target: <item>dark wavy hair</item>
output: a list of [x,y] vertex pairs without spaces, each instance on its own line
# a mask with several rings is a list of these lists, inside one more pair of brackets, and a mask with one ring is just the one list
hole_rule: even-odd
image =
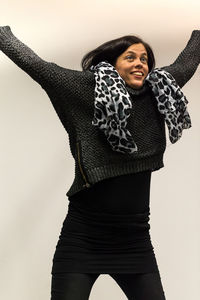
[[148,63],[149,73],[155,66],[155,58],[152,49],[149,45],[149,44],[145,42],[140,38],[136,36],[130,35],[126,36],[125,36],[112,40],[111,40],[102,44],[95,49],[91,51],[84,55],[81,62],[81,66],[84,71],[89,70],[89,68],[93,65],[95,65],[102,61],[106,61],[113,65],[114,66],[118,57],[130,46],[134,44],[142,43],[144,46],[147,52],[148,56]]

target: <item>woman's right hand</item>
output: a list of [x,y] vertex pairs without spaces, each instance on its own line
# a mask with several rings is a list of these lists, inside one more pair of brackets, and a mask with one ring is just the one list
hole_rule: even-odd
[[9,33],[11,33],[11,29],[10,26],[6,25],[7,26],[0,26],[0,43],[3,42],[6,36],[9,36]]
[[4,26],[0,26],[0,33],[2,30],[2,32],[7,30],[11,30],[10,26],[8,25]]

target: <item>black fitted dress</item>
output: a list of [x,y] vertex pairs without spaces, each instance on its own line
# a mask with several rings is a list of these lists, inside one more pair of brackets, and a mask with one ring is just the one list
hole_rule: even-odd
[[90,188],[78,192],[69,198],[68,211],[67,215],[64,221],[54,256],[53,261],[52,273],[98,273],[102,274],[119,273],[136,273],[159,272],[158,267],[150,237],[149,229],[150,229],[149,221],[150,209],[149,205],[150,193],[151,171],[149,170],[128,175],[124,175],[111,178],[100,181]]

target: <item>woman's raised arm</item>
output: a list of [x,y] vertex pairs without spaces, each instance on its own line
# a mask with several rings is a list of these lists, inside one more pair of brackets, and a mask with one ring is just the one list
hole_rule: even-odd
[[176,81],[180,87],[183,87],[190,79],[192,77],[196,70],[200,62],[200,30],[193,30],[190,38],[186,46],[183,51],[182,51],[174,62],[168,66],[163,67],[161,68],[169,72],[176,80]]
[[68,84],[70,77],[74,72],[81,72],[68,69],[61,67],[54,63],[46,61],[42,59],[32,50],[17,38],[12,32],[10,26],[0,26],[0,49],[16,64],[28,74],[45,89],[56,87],[58,87],[63,84],[66,85]]

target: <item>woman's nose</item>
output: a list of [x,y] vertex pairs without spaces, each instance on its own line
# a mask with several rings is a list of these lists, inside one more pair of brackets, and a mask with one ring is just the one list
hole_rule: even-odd
[[140,59],[140,58],[136,59],[134,61],[134,66],[141,67],[142,67],[142,63]]

